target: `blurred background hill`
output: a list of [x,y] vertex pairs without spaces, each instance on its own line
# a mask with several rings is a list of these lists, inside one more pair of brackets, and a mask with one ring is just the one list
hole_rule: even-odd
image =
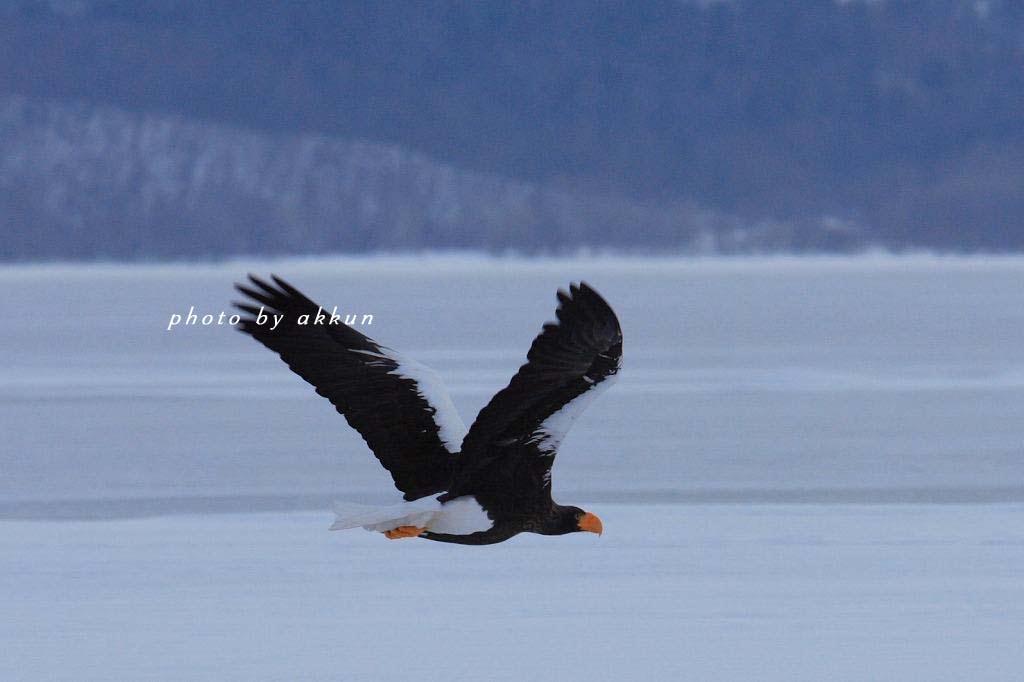
[[10,0],[0,3],[0,251],[2,259],[145,259],[448,248],[556,252],[586,247],[633,251],[721,253],[933,249],[947,251],[1021,251],[1024,238],[1024,4],[1007,0],[851,0],[583,2],[265,2]]

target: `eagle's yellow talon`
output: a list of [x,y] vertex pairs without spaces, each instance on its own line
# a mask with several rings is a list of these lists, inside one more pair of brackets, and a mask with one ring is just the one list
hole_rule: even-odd
[[384,532],[385,536],[389,539],[398,539],[416,537],[420,535],[426,531],[426,528],[420,528],[413,526],[400,526],[394,529]]

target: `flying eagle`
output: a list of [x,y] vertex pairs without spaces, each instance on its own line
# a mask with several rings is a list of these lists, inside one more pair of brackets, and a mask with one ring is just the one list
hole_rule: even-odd
[[[239,322],[239,329],[279,355],[295,373],[314,386],[362,436],[406,500],[395,506],[377,507],[340,503],[332,530],[362,527],[396,538],[417,537],[444,542],[477,545],[498,543],[524,531],[554,536],[578,531],[603,532],[599,517],[578,507],[557,505],[551,497],[551,468],[562,438],[589,401],[612,382],[621,367],[622,333],[618,318],[604,299],[584,282],[558,292],[557,321],[545,324],[516,375],[480,412],[468,433],[442,383],[432,370],[376,342],[345,324],[310,323],[322,309],[285,280],[272,275],[273,284],[249,275],[250,284],[235,287],[253,301],[233,304],[248,315]],[[261,313],[281,323],[259,323]]]

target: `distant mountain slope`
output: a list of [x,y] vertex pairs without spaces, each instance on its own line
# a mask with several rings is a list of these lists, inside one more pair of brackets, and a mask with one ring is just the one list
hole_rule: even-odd
[[671,205],[644,203],[606,195],[591,195],[459,170],[396,147],[323,136],[256,132],[164,116],[135,114],[107,107],[32,101],[21,97],[0,98],[0,219],[5,239],[0,252],[7,258],[152,258],[257,253],[290,253],[447,248],[558,250],[609,245],[632,250],[667,248],[674,251],[770,249],[793,239],[793,231],[775,223],[742,230],[740,223],[681,202]]
[[[256,131],[278,144],[288,135],[371,140],[424,154],[441,166],[465,169],[481,182],[494,175],[558,194],[565,190],[636,207],[699,206],[749,225],[798,225],[792,239],[768,240],[784,248],[846,248],[853,240],[821,226],[862,225],[872,241],[899,248],[1024,250],[1024,3],[1007,0],[685,0],[482,3],[471,0],[425,0],[421,2],[314,2],[162,0],[10,0],[0,4],[0,90],[37,101],[86,102],[163,117]],[[640,244],[655,248],[691,241],[672,207],[671,226],[617,233],[600,221],[570,227],[521,228],[530,234],[483,234],[422,230],[390,216],[365,225],[366,235],[339,240],[321,235],[312,242],[360,247],[464,244],[537,248],[550,244]],[[194,249],[277,248],[273,243],[222,234],[202,237],[197,230]],[[256,222],[271,220],[259,201],[245,199],[236,211],[253,210]],[[35,206],[38,199],[19,195],[0,199],[10,208]],[[166,253],[140,244],[132,253]],[[388,234],[370,234],[371,223]]]

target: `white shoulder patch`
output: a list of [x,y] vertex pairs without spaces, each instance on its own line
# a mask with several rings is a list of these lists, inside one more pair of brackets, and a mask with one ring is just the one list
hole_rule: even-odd
[[376,357],[387,358],[399,366],[388,373],[412,380],[417,384],[417,392],[435,411],[434,420],[438,427],[440,439],[448,451],[453,454],[460,451],[467,429],[456,409],[445,386],[434,370],[389,348],[381,347],[381,354],[365,351],[355,351],[362,354]]
[[561,444],[565,436],[577,418],[598,395],[605,390],[616,380],[618,375],[614,374],[596,383],[591,383],[590,388],[567,403],[541,423],[531,441],[536,443],[540,452],[547,454],[554,453]]
[[467,429],[457,411],[444,384],[434,370],[416,361],[400,356],[392,358],[400,365],[390,373],[411,379],[417,383],[419,393],[435,410],[434,419],[438,426],[440,439],[448,451],[454,454],[460,451]]

